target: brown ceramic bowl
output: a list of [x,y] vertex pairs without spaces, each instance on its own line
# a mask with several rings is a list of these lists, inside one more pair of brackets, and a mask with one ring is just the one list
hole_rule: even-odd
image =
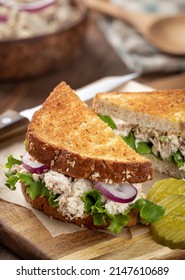
[[86,6],[82,0],[72,0],[73,3],[80,12],[80,16],[79,19],[70,23],[64,28],[62,28],[54,33],[49,34],[45,34],[41,36],[27,38],[23,39],[0,41],[0,79],[13,79],[37,76],[44,73],[58,69],[65,66],[80,53],[84,41],[85,35],[86,26],[87,18],[87,10]]

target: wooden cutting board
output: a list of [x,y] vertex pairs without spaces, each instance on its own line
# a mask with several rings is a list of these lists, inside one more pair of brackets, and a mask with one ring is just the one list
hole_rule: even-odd
[[[1,200],[0,201],[0,241],[16,253],[22,258],[27,259],[69,259],[100,259],[129,260],[140,259],[144,260],[157,259],[185,259],[185,250],[172,250],[158,244],[154,241],[150,232],[141,235],[135,238],[129,239],[122,237],[114,236],[103,232],[88,230],[79,231],[74,233],[60,235],[56,237],[52,237],[48,231],[30,210],[20,206]],[[149,84],[149,85],[156,88],[173,88],[173,84],[167,82],[172,81],[172,77],[164,83],[159,82]],[[177,77],[175,77],[176,88],[185,87],[185,75],[180,75],[177,82]],[[3,145],[12,145],[12,140]],[[20,136],[23,140],[25,136]]]

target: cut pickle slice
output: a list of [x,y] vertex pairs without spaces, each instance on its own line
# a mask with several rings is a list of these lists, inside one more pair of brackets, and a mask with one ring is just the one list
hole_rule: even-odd
[[183,180],[172,178],[168,178],[170,179],[166,179],[158,181],[155,183],[154,184],[150,190],[148,195],[148,199],[158,204],[158,202],[169,196],[174,194],[178,194],[185,195],[185,181]]
[[165,207],[165,214],[159,221],[152,224],[151,225],[151,231],[155,240],[162,245],[170,247],[172,249],[185,249],[185,195],[174,194],[174,195],[169,196],[158,202],[158,205]]

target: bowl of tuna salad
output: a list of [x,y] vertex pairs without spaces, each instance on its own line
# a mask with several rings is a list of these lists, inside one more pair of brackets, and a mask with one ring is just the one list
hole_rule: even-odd
[[0,0],[0,79],[16,79],[41,75],[47,72],[56,70],[66,66],[82,52],[86,32],[87,18],[87,9],[84,1],[80,0]]

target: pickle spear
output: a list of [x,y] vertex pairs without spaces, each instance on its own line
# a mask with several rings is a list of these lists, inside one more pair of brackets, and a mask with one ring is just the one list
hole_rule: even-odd
[[157,204],[158,204],[158,202],[169,196],[174,194],[178,194],[185,195],[185,181],[180,179],[170,178],[168,179],[166,179],[158,181],[155,183],[154,184],[150,190],[148,195],[148,199],[152,201]]
[[152,224],[151,225],[151,231],[155,240],[162,245],[170,247],[172,249],[185,249],[185,195],[174,194],[167,197],[157,203],[159,205],[164,207],[165,209],[165,214],[159,221]]

